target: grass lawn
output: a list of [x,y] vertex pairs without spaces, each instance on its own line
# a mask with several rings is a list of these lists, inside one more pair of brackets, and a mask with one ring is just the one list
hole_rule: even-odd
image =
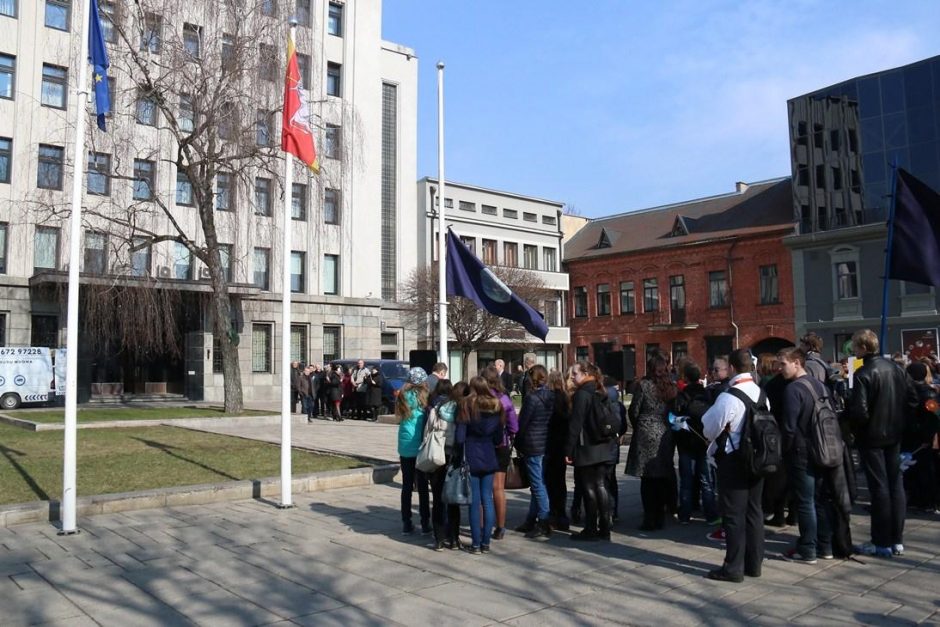
[[[280,470],[280,449],[277,445],[171,427],[134,428],[81,430],[78,434],[77,487],[78,497],[167,487],[279,476]],[[61,480],[63,457],[63,433],[59,431],[31,432],[0,423],[0,504],[61,499]],[[292,472],[296,474],[359,467],[365,464],[348,458],[320,455],[293,450]]]
[[[78,419],[80,423],[107,421],[132,420],[159,420],[183,418],[226,417],[222,408],[213,407],[92,407],[78,409]],[[19,411],[7,412],[9,416],[38,423],[64,423],[64,409],[57,409]],[[239,415],[245,416],[272,415],[271,411],[249,410],[245,409]]]

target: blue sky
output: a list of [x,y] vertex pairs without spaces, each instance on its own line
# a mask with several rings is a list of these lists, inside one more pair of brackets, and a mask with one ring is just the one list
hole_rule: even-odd
[[850,78],[940,54],[940,3],[935,0],[866,1],[762,0],[735,2],[716,0],[591,0],[584,2],[545,0],[383,0],[383,38],[414,48],[419,59],[418,112],[418,176],[437,176],[437,112],[436,61],[445,61],[445,151],[446,179],[565,202],[585,216],[594,217],[733,191],[736,180],[753,181],[789,175],[786,99]]

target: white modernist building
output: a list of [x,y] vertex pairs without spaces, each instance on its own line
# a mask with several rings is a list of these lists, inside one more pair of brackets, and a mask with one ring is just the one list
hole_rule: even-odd
[[[549,333],[544,343],[521,328],[494,339],[470,355],[468,365],[469,373],[475,373],[496,359],[503,359],[511,371],[521,364],[525,353],[535,353],[537,362],[549,368],[562,368],[565,345],[571,341],[565,311],[569,286],[568,275],[561,270],[562,246],[562,217],[563,203],[448,181],[445,186],[444,211],[446,223],[488,266],[504,266],[520,268],[535,274],[546,291],[546,297],[530,304],[543,314],[549,327]],[[418,181],[418,257],[425,266],[436,262],[439,224],[437,211],[439,186],[436,179],[426,177]],[[461,353],[452,340],[449,344],[450,376],[453,381],[463,378]],[[430,349],[436,348],[435,339],[422,333],[418,343]]]
[[[0,346],[63,346],[66,337],[64,286],[69,262],[82,264],[82,283],[173,292],[177,341],[165,350],[136,354],[117,341],[92,346],[80,339],[80,398],[125,394],[170,394],[197,400],[222,400],[223,382],[208,309],[208,269],[174,242],[135,238],[132,251],[105,221],[95,218],[95,208],[105,204],[141,214],[141,227],[153,232],[177,221],[195,242],[204,241],[193,193],[174,163],[179,143],[168,119],[139,90],[139,78],[128,74],[121,55],[130,45],[170,64],[172,45],[196,58],[225,54],[237,39],[226,30],[249,20],[266,25],[265,40],[251,48],[259,66],[272,71],[253,75],[244,98],[263,91],[280,107],[289,16],[298,17],[297,46],[320,156],[321,174],[316,177],[297,163],[291,188],[292,218],[286,226],[282,217],[284,164],[279,151],[280,121],[276,111],[262,121],[251,110],[250,136],[269,143],[273,168],[221,178],[215,184],[218,235],[233,297],[233,318],[246,401],[276,400],[279,391],[281,298],[281,229],[290,228],[292,313],[290,356],[311,363],[341,358],[407,358],[416,336],[404,323],[397,287],[417,264],[416,219],[417,58],[411,49],[381,40],[381,3],[377,0],[141,0],[137,3],[99,0],[111,62],[112,111],[106,134],[95,128],[92,104],[87,147],[92,170],[84,187],[85,229],[77,236],[68,230],[77,76],[81,2],[65,0],[0,0]],[[184,95],[175,124],[198,124]],[[82,236],[83,259],[68,260],[69,237]],[[169,206],[170,216],[144,207]]]

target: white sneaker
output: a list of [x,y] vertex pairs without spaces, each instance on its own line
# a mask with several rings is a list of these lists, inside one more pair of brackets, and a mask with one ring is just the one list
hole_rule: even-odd
[[903,544],[894,544],[891,548],[893,555],[898,556],[902,556],[904,553],[904,548]]

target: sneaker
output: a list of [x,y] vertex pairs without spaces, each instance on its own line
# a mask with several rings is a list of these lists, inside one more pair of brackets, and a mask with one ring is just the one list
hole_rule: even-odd
[[881,557],[892,557],[893,554],[892,547],[879,547],[869,542],[853,547],[855,552],[862,555]]
[[743,575],[734,576],[729,574],[722,567],[708,572],[706,578],[713,580],[726,582],[739,583],[743,582]]
[[819,559],[828,560],[833,560],[835,556],[831,553],[818,553],[817,556]]
[[793,562],[809,564],[817,564],[817,558],[809,558],[801,554],[795,549],[791,549],[782,553],[781,554],[782,559],[789,562]]
[[892,554],[895,556],[902,556],[904,553],[904,548],[903,544],[894,544],[891,548]]
[[492,533],[492,539],[497,540],[502,540],[505,535],[505,528],[501,527],[496,527]]
[[443,552],[445,547],[445,546],[444,542],[435,542],[433,546],[433,550],[436,552]]
[[481,545],[480,548],[480,552],[483,554],[489,554],[490,550],[490,546],[488,545]]
[[548,538],[551,536],[552,531],[550,526],[547,522],[539,521],[530,530],[525,533],[525,538],[529,539]]
[[422,524],[421,529],[421,534],[424,535],[428,535],[432,533],[433,529],[431,525],[426,524]]
[[720,528],[706,535],[706,539],[717,542],[726,542],[726,534],[724,528]]
[[472,555],[481,555],[482,551],[481,552],[481,547],[477,546],[471,546],[469,552]]
[[411,535],[414,531],[414,525],[411,521],[403,523],[403,527],[402,534],[405,535]]

